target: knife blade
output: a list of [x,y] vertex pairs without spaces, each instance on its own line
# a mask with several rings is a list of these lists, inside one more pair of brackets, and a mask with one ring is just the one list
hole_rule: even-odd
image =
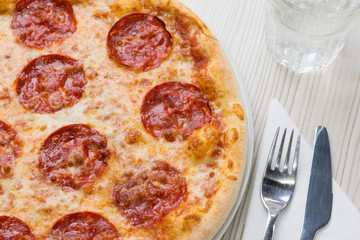
[[333,201],[332,184],[331,163],[330,148],[327,130],[322,126],[318,126],[316,129],[313,157],[308,192],[305,212],[304,223],[300,240],[310,240],[314,239],[316,232],[327,224],[331,217],[332,205]]

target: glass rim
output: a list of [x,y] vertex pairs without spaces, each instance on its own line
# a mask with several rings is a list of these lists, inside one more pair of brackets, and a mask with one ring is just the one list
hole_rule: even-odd
[[301,13],[311,15],[346,15],[354,13],[360,10],[360,3],[359,1],[359,5],[355,8],[347,10],[336,11],[330,12],[317,11],[313,11],[305,9],[300,8],[295,5],[287,0],[277,0],[275,1],[280,1],[284,4],[293,9]]

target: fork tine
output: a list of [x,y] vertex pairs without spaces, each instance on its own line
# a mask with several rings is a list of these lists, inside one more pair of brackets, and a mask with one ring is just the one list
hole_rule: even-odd
[[282,138],[279,150],[278,155],[276,160],[275,169],[279,169],[280,165],[281,159],[283,148],[284,143],[286,135],[287,128],[285,128]]
[[285,160],[283,172],[288,172],[288,168],[290,160],[290,156],[292,145],[293,136],[294,130],[293,131],[292,129],[290,138],[287,152]]
[[272,162],[275,150],[276,144],[280,129],[280,127],[278,127],[274,136],[274,137],[270,150],[267,161],[267,166],[265,171],[267,171],[271,169]]
[[292,172],[296,174],[298,165],[299,158],[299,154],[300,148],[301,136],[299,132],[297,139],[296,147],[294,157],[294,161],[293,165]]

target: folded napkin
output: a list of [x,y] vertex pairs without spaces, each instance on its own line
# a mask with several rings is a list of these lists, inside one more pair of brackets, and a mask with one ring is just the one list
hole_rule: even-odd
[[[254,172],[252,189],[250,193],[251,197],[244,231],[242,240],[255,240],[262,239],[265,228],[267,216],[267,211],[261,201],[260,192],[263,172],[268,154],[277,126],[286,127],[289,129],[295,129],[295,133],[299,132],[295,125],[277,100],[272,100],[270,104],[268,117],[261,145],[259,151],[257,162]],[[278,217],[274,236],[274,240],[298,240],[300,237],[304,219],[306,200],[310,174],[312,157],[312,149],[303,137],[301,141],[300,156],[298,170],[297,181],[293,198],[289,206]],[[342,190],[337,183],[333,179],[333,203],[332,216],[329,224],[320,230],[315,237],[316,240],[360,240],[360,213],[355,207]],[[335,148],[330,143],[330,147]],[[333,133],[329,132],[330,137]]]

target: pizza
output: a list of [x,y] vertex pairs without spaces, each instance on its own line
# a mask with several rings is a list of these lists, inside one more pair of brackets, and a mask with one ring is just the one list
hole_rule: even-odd
[[235,203],[244,174],[247,152],[247,127],[243,103],[230,65],[218,41],[207,28],[191,11],[175,0],[1,0],[0,6],[0,239],[10,240],[27,239],[97,239],[211,239],[223,224]]

